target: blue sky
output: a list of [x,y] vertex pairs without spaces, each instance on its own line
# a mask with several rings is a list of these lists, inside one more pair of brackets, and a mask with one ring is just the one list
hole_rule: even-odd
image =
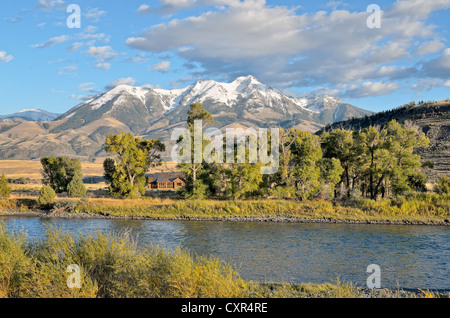
[[[89,97],[121,83],[139,86],[146,85],[170,89],[184,87],[202,78],[228,82],[239,76],[254,75],[262,82],[290,94],[321,93],[337,96],[346,102],[373,111],[389,109],[413,101],[450,99],[450,0],[355,1],[229,0],[38,0],[9,1],[3,1],[0,17],[0,114],[7,114],[26,109],[38,108],[62,114]],[[68,28],[67,23],[69,4],[78,4],[81,10],[81,28]],[[379,28],[368,28],[367,21],[373,13],[366,10],[370,4],[376,4],[382,11]]]

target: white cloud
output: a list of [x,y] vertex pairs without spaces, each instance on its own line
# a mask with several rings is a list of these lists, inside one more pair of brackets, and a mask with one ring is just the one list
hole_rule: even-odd
[[95,68],[99,69],[108,70],[111,68],[111,64],[109,63],[105,63],[99,62],[95,64],[94,67]]
[[142,64],[149,60],[149,58],[144,54],[146,53],[140,53],[132,57],[127,58],[126,61],[132,63]]
[[433,40],[424,42],[420,44],[420,45],[414,52],[420,55],[424,55],[433,54],[439,52],[446,47],[445,46],[439,39],[435,39]]
[[72,44],[68,49],[68,50],[72,52],[76,51],[81,48],[84,44],[83,42],[76,42]]
[[168,72],[170,68],[171,63],[168,61],[163,61],[159,63],[154,65],[150,68],[150,70],[162,72]]
[[399,88],[397,84],[393,83],[375,82],[365,82],[360,85],[353,85],[344,92],[342,96],[350,98],[360,98],[374,96],[378,96],[387,95],[391,93]]
[[[133,48],[154,53],[171,52],[186,60],[186,65],[198,65],[190,73],[199,76],[219,76],[231,79],[244,74],[253,74],[261,80],[279,88],[287,87],[324,86],[332,89],[343,84],[353,84],[358,86],[346,92],[355,96],[370,94],[377,95],[400,87],[392,82],[421,73],[417,62],[423,55],[442,50],[436,26],[426,21],[434,11],[450,7],[450,0],[398,1],[389,8],[384,8],[382,29],[369,29],[366,23],[370,13],[363,11],[336,10],[331,12],[300,13],[294,8],[266,4],[265,0],[197,0],[160,0],[160,7],[175,10],[202,5],[214,5],[217,9],[181,19],[173,18],[168,22],[150,27],[139,36],[127,38],[126,44]],[[329,7],[338,7],[339,1],[329,2]],[[156,69],[164,65],[154,65]]]
[[108,90],[112,89],[120,85],[128,85],[132,86],[135,85],[136,81],[136,80],[130,77],[126,77],[128,78],[121,78],[108,84],[105,88]]
[[59,69],[58,75],[74,75],[76,74],[77,66],[75,65],[71,65],[69,66],[63,67]]
[[0,62],[8,63],[12,60],[15,58],[11,55],[8,55],[7,52],[3,51],[0,51]]
[[111,63],[108,63],[111,61],[115,59],[119,56],[125,54],[116,52],[109,46],[90,46],[88,50],[85,53],[86,55],[91,56],[96,58],[96,63],[93,68],[108,70],[111,68]]
[[94,41],[91,43],[95,43],[97,41],[104,41],[102,42],[107,43],[111,40],[111,36],[104,33],[97,33],[98,27],[90,25],[89,24],[78,36],[78,38],[82,40],[89,40]]
[[68,37],[64,35],[62,35],[60,36],[54,37],[42,44],[36,44],[31,46],[34,48],[47,48],[53,45],[54,44],[66,42],[68,39]]
[[412,85],[411,88],[417,91],[429,91],[435,88],[446,86],[446,84],[443,80],[434,78],[430,79],[424,79]]
[[98,8],[93,8],[89,10],[84,14],[85,18],[94,20],[96,22],[98,21],[100,17],[104,16],[106,13],[107,12]]
[[83,101],[89,100],[96,96],[96,94],[89,95],[85,96],[86,95],[81,95],[71,94],[69,97],[69,98]]
[[91,46],[86,53],[87,55],[92,56],[105,56],[111,54],[113,51],[112,47],[108,46],[104,46],[100,47]]
[[52,10],[53,9],[61,9],[66,3],[65,1],[61,0],[39,0],[38,2],[38,6],[41,10],[48,11]]
[[385,12],[386,17],[395,16],[401,16],[405,19],[422,19],[428,17],[430,13],[436,11],[450,8],[450,0],[398,0],[394,3],[393,7]]
[[88,83],[82,83],[78,85],[78,89],[81,91],[93,92],[97,92],[94,87],[95,84],[91,82],[86,82]]
[[138,13],[141,14],[149,14],[151,13],[151,9],[149,5],[145,4],[142,4],[137,10]]

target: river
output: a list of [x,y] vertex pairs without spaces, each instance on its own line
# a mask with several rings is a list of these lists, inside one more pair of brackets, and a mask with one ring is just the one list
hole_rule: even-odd
[[273,223],[249,222],[177,221],[84,219],[58,219],[6,217],[0,217],[0,222],[5,223],[8,230],[14,232],[24,230],[31,240],[41,239],[49,225],[54,225],[75,233],[83,233],[91,231],[100,231],[104,233],[118,233],[127,229],[135,236],[139,244],[156,244],[171,249],[180,247],[197,254],[214,256],[235,266],[243,279],[263,282],[318,283],[335,282],[338,277],[342,281],[351,282],[358,286],[364,287],[369,276],[365,269],[371,264],[377,264],[381,270],[381,287],[388,288],[450,290],[450,228],[445,226],[381,225]]

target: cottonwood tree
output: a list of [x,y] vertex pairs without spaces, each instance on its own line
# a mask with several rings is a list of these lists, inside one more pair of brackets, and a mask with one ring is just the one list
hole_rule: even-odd
[[318,164],[322,158],[322,151],[320,145],[320,138],[307,132],[300,132],[295,138],[292,148],[294,167],[292,174],[292,178],[295,185],[296,196],[302,200],[306,200],[318,194],[320,190],[320,169]]
[[137,197],[145,194],[145,174],[152,164],[160,164],[161,160],[161,153],[165,151],[165,146],[159,139],[146,140],[135,136],[121,132],[117,135],[109,135],[106,140],[105,146],[105,150],[109,155],[114,156],[114,162],[108,159],[104,161],[105,177],[110,184],[109,190],[112,195],[120,197]]
[[[205,197],[207,192],[208,187],[204,182],[206,166],[209,166],[205,163],[204,158],[197,163],[195,153],[196,142],[195,138],[201,138],[200,145],[200,150],[203,155],[203,151],[209,142],[208,138],[204,138],[203,129],[215,122],[211,114],[203,108],[201,104],[196,103],[190,105],[190,108],[188,112],[187,125],[190,141],[184,140],[185,136],[179,136],[177,143],[180,146],[184,144],[190,145],[190,149],[186,149],[186,147],[180,147],[179,155],[184,158],[189,158],[189,161],[186,160],[178,164],[178,168],[185,172],[187,176],[186,186],[183,192],[184,196],[190,198],[195,198],[200,199]],[[202,123],[200,136],[196,136],[195,125],[196,121]]]
[[343,172],[340,183],[345,184],[346,195],[349,199],[356,186],[357,180],[361,172],[360,168],[361,166],[361,158],[362,152],[361,147],[355,146],[354,136],[353,132],[341,129],[336,129],[330,132],[324,132],[321,136],[321,145],[323,152],[323,158],[327,158],[330,159],[335,158],[339,160],[344,171]]
[[430,141],[423,132],[420,132],[418,128],[407,121],[403,126],[393,119],[387,126],[388,135],[387,138],[388,149],[394,160],[394,166],[391,178],[392,189],[395,194],[403,194],[405,191],[421,189],[425,189],[425,177],[421,171],[421,157],[415,153],[415,149],[429,147]]
[[81,171],[81,162],[77,159],[72,159],[65,157],[45,157],[41,159],[41,163],[43,168],[42,172],[43,180],[43,184],[52,187],[56,193],[60,193],[67,192],[67,188],[69,184],[76,175],[82,176]]

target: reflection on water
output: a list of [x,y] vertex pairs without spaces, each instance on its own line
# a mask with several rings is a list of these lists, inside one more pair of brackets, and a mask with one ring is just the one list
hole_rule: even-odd
[[342,280],[352,282],[360,286],[365,285],[367,277],[366,269],[369,264],[378,264],[381,268],[381,279],[382,287],[397,288],[450,289],[450,229],[446,227],[374,225],[264,223],[206,222],[180,221],[107,220],[53,220],[34,218],[0,218],[11,231],[25,230],[30,239],[40,239],[48,226],[54,225],[75,233],[96,231],[120,233],[125,230],[130,231],[140,244],[155,244],[172,249],[179,246],[197,254],[214,256],[235,265],[243,278],[249,280],[301,283],[303,282],[322,283],[335,281],[338,277]]

